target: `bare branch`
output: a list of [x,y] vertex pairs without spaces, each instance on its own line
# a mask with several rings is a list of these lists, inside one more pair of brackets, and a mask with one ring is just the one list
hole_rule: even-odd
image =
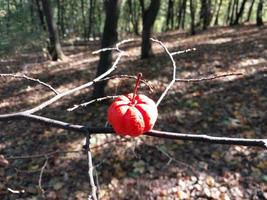
[[166,52],[170,58],[172,62],[173,70],[173,76],[172,80],[161,95],[157,102],[156,101],[156,106],[158,106],[166,95],[168,91],[172,86],[175,82],[176,76],[176,64],[173,57],[166,46],[160,41],[152,38],[150,38],[152,41],[158,43]]
[[202,81],[211,80],[218,78],[229,76],[238,75],[243,75],[240,73],[234,73],[219,75],[214,75],[209,77],[205,77],[197,79],[180,79],[176,78],[176,63],[173,57],[173,55],[175,55],[185,53],[191,51],[196,50],[195,48],[182,51],[179,51],[171,53],[168,49],[165,44],[164,44],[160,41],[156,39],[150,38],[151,40],[152,41],[159,44],[165,51],[170,58],[172,62],[173,70],[172,79],[171,81],[165,89],[163,93],[161,95],[156,104],[158,106],[166,95],[175,82],[198,82]]
[[92,54],[98,54],[102,52],[109,51],[117,50],[117,48],[102,48],[104,49],[100,49],[96,51],[93,51]]
[[208,77],[204,77],[193,79],[175,79],[176,82],[198,82],[212,80],[224,77],[235,76],[239,76],[244,74],[241,73],[226,73],[228,74],[214,75]]
[[58,92],[50,85],[38,79],[32,78],[28,76],[27,76],[24,74],[20,75],[16,74],[0,74],[0,77],[9,77],[22,79],[26,79],[26,80],[38,83],[48,88],[56,94],[56,95],[60,93]]
[[[185,140],[203,142],[217,144],[237,145],[246,146],[251,146],[258,147],[267,148],[267,139],[255,139],[235,138],[221,137],[217,137],[206,135],[193,134],[181,133],[170,132],[164,131],[152,130],[144,135],[150,136],[168,139]],[[0,121],[7,120],[21,120],[34,121],[46,124],[51,127],[55,127],[73,131],[86,134],[88,131],[92,134],[112,134],[116,132],[111,128],[100,128],[88,127],[81,125],[72,124],[65,122],[35,115],[27,114],[20,114],[14,115],[10,114],[11,116],[4,119],[0,117]]]
[[68,108],[67,111],[71,112],[77,109],[77,108],[84,107],[88,106],[88,105],[96,102],[100,102],[106,100],[114,99],[118,97],[120,95],[115,95],[117,96],[107,96],[91,100],[91,101],[80,104],[77,104],[72,107],[73,108]]
[[[106,77],[98,81],[95,82],[97,82],[106,81],[112,79],[118,79],[116,78],[120,79],[124,79],[122,78],[129,79],[135,79],[136,81],[137,77],[136,76],[128,75],[112,75],[114,76]],[[149,84],[147,80],[143,79],[140,79],[140,82],[144,83],[149,89],[152,93],[154,91],[153,86]]]
[[169,139],[184,140],[192,141],[203,142],[214,144],[220,144],[233,145],[248,146],[261,147],[266,149],[267,147],[267,139],[251,139],[239,138],[219,137],[212,136],[201,134],[178,133],[172,132],[161,131],[155,130],[151,130],[150,132],[146,133],[146,135],[156,137]]
[[[91,101],[80,104],[76,104],[72,107],[67,109],[67,111],[71,112],[81,107],[85,107],[91,104],[96,102],[100,102],[106,100],[117,98],[120,95],[115,95],[117,96],[107,96],[91,100]],[[98,82],[110,80],[110,79],[121,78],[133,79],[137,79],[137,77],[136,76],[124,75],[115,75],[113,76],[107,77],[102,79],[98,81],[95,81],[95,83]],[[152,86],[145,80],[144,79],[140,79],[141,82],[145,84],[145,85],[149,87],[150,91],[153,92]]]
[[45,193],[44,189],[42,187],[42,178],[44,171],[45,167],[46,167],[48,162],[48,158],[46,158],[46,160],[44,164],[41,169],[40,176],[39,174],[38,186],[40,190],[43,194]]
[[197,49],[195,48],[190,48],[192,49],[180,50],[182,51],[172,52],[171,54],[172,56],[182,54],[189,52],[194,51]]
[[122,49],[121,51],[120,46],[126,43],[128,43],[136,40],[132,38],[130,39],[122,40],[122,41],[117,43],[116,46],[116,47],[105,48],[95,51],[92,52],[92,54],[98,54],[105,51],[111,51],[116,50],[114,51],[122,52]]
[[91,137],[90,133],[88,132],[89,135],[86,136],[86,143],[84,147],[87,152],[88,168],[88,173],[90,181],[90,185],[92,190],[91,194],[90,194],[88,199],[94,198],[93,199],[93,200],[97,200],[98,199],[97,196],[97,188],[94,181],[94,177],[93,173],[94,169],[92,158],[92,155],[90,147],[90,141]]
[[8,191],[14,194],[18,194],[25,193],[25,190],[16,190],[9,188],[7,188]]
[[60,154],[75,153],[80,153],[83,151],[81,150],[67,151],[63,151],[55,150],[57,151],[43,153],[41,154],[30,155],[20,156],[12,156],[5,158],[8,160],[26,159],[31,159],[40,158],[44,157],[49,158],[55,155]]
[[[116,45],[116,49],[119,53],[116,59],[111,67],[104,73],[94,79],[94,80],[79,86],[62,93],[57,94],[57,95],[50,99],[31,109],[16,113],[11,114],[7,114],[10,115],[27,114],[29,117],[29,114],[32,114],[39,111],[55,102],[64,97],[69,95],[73,94],[73,93],[88,87],[92,86],[95,82],[100,80],[108,75],[116,69],[117,65],[121,58],[121,57],[125,55],[125,51],[119,49],[119,46],[127,42],[130,42],[134,40],[132,39],[128,39],[130,40],[124,40],[119,43]],[[0,115],[0,120],[4,118],[5,118],[6,115]]]

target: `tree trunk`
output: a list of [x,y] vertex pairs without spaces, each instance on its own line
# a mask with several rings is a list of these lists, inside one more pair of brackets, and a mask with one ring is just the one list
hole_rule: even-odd
[[223,0],[220,0],[218,8],[215,19],[214,25],[217,26],[218,24],[219,17],[220,11],[222,4]]
[[140,0],[140,2],[142,10],[142,20],[143,24],[142,37],[141,57],[141,59],[145,59],[151,56],[152,55],[151,42],[150,40],[151,34],[152,29],[158,12],[160,5],[160,0],[151,0],[148,8],[145,8],[144,1],[145,0]]
[[61,2],[61,12],[60,19],[61,17],[60,22],[60,27],[62,34],[63,38],[65,34],[65,16],[64,18],[65,14],[65,1],[63,0]]
[[231,11],[233,0],[229,0],[227,11],[226,23],[227,25],[230,24],[231,12]]
[[211,4],[210,0],[202,0],[201,2],[200,21],[202,21],[202,29],[205,30],[207,29],[210,23],[211,19]]
[[50,46],[49,44],[48,50],[50,54],[53,61],[55,61],[59,59],[64,60],[65,58],[65,56],[61,48],[57,27],[53,19],[52,10],[50,6],[50,0],[42,0],[42,4],[44,13],[46,20],[48,31],[50,42]]
[[237,14],[236,15],[235,22],[234,20],[234,25],[238,25],[241,17],[242,17],[244,11],[245,5],[247,1],[248,0],[243,0],[240,8]]
[[182,17],[181,26],[183,30],[185,27],[186,12],[187,5],[186,7],[187,3],[187,0],[184,0],[182,10]]
[[35,19],[34,12],[34,2],[35,1],[31,0],[29,2],[30,6],[29,4],[30,8],[30,22],[32,26],[30,27],[31,31],[34,31],[34,25],[33,27],[34,23],[34,17]]
[[257,9],[257,17],[256,22],[257,20],[257,26],[262,26],[264,24],[263,21],[262,16],[263,18],[263,8],[264,0],[259,0],[258,6]]
[[134,33],[137,35],[141,35],[139,34],[139,30],[138,26],[139,18],[138,11],[136,11],[136,1],[128,0],[127,3],[128,1],[128,5],[130,13],[130,21],[132,24]]
[[179,0],[178,8],[177,13],[177,28],[180,28],[181,21],[182,9],[182,0]]
[[60,0],[57,0],[57,27],[59,27],[58,29],[60,30],[58,30],[59,34],[63,35],[63,33],[60,27],[61,22],[61,16],[60,18],[61,14],[61,4]]
[[38,0],[36,0],[36,5],[39,18],[41,27],[42,27],[44,31],[46,31],[46,27],[44,18],[44,14],[40,4],[40,1]]
[[169,30],[170,28],[170,23],[171,25],[171,29],[173,26],[173,14],[174,0],[169,0],[168,3],[168,7],[166,19],[166,30]]
[[83,35],[83,39],[85,39],[87,35],[86,31],[87,33],[86,24],[85,18],[84,7],[84,0],[81,0],[81,5],[82,19],[82,23]]
[[89,4],[88,2],[89,6],[88,10],[89,14],[88,17],[89,17],[88,21],[88,25],[87,38],[90,38],[92,35],[92,31],[94,27],[93,28],[93,23],[94,11],[95,7],[94,0],[89,0]]
[[193,0],[190,0],[190,9],[191,23],[191,34],[194,35],[195,35],[196,31],[195,33],[195,6]]
[[231,11],[230,24],[231,26],[234,25],[234,22],[237,14],[238,0],[234,0]]
[[[117,30],[117,28],[119,13],[120,0],[107,0],[109,1],[105,1],[105,10],[106,16],[103,34],[101,44],[101,48],[104,48],[109,47],[116,43],[118,35]],[[111,51],[105,51],[100,53],[100,58],[97,70],[97,76],[98,76],[104,73],[110,66],[112,62],[112,55]],[[107,83],[102,81],[102,82],[95,84],[94,90],[93,93],[93,98],[96,98],[104,96],[104,90]]]
[[250,21],[250,19],[252,12],[255,1],[256,0],[252,0],[248,13],[247,17],[246,22]]
[[10,22],[10,1],[8,0],[7,3],[7,11],[6,20],[6,24],[7,36],[9,34]]

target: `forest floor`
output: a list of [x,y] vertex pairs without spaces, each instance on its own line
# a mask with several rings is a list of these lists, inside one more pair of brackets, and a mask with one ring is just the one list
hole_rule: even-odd
[[[258,138],[267,138],[267,27],[260,28],[251,25],[247,26],[213,28],[194,37],[180,31],[171,31],[157,36],[172,52],[196,47],[196,51],[174,56],[177,63],[177,78],[196,78],[225,73],[242,73],[243,75],[223,78],[197,83],[176,83],[159,106],[159,118],[154,128],[160,130],[231,137]],[[267,199],[267,151],[262,148],[221,145],[154,138],[144,136],[133,139],[124,139],[114,135],[94,135],[92,139],[93,162],[96,168],[100,199],[220,199],[224,200],[237,199]],[[68,131],[47,127],[41,124],[23,121],[0,123],[0,154],[9,162],[0,167],[0,198],[5,200],[14,199],[86,199],[90,189],[86,156],[81,150],[85,140],[82,135]],[[65,62],[51,62],[40,53],[31,53],[2,57],[0,61],[0,73],[22,73],[48,83],[61,92],[92,80],[95,76],[98,59],[98,55],[92,55],[92,51],[99,49],[99,42],[90,42],[89,46],[65,46],[64,50],[70,59]],[[156,101],[172,78],[172,67],[170,59],[158,44],[153,44],[154,57],[147,60],[139,60],[140,41],[124,46],[130,56],[123,58],[113,74],[135,75],[141,71],[144,77],[154,88],[154,92],[150,93],[147,87],[142,85],[141,91]],[[110,102],[100,102],[68,113],[67,108],[90,99],[92,87],[62,99],[37,114],[73,123],[103,127],[106,123],[106,111]],[[11,78],[0,78],[0,114],[28,109],[51,97],[53,93],[42,87],[28,81]],[[135,80],[125,79],[112,79],[106,89],[107,95],[123,94],[132,91]],[[39,186],[40,172],[45,163],[41,183],[44,195]],[[40,157],[29,158],[20,156],[40,154]],[[13,193],[9,190],[24,191],[19,194]],[[47,158],[42,155],[51,152]]]

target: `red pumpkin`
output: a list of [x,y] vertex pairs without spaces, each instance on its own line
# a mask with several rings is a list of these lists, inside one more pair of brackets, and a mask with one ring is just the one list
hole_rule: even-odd
[[125,95],[119,96],[111,105],[108,110],[108,121],[112,126],[117,134],[124,136],[128,135],[134,137],[138,136],[152,129],[156,121],[158,114],[157,107],[153,100],[144,95],[136,95],[137,87],[141,75],[139,74],[134,91],[135,92]]

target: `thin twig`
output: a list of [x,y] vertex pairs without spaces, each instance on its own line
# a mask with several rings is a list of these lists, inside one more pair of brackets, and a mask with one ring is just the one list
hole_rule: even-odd
[[158,106],[166,95],[175,82],[198,82],[202,81],[211,80],[218,78],[230,76],[237,75],[243,75],[240,73],[229,73],[221,75],[214,75],[209,77],[205,77],[197,79],[182,79],[176,78],[176,63],[173,57],[175,55],[188,52],[191,51],[196,50],[195,48],[182,51],[173,52],[171,53],[168,49],[165,44],[164,44],[160,41],[156,39],[150,38],[151,40],[152,41],[159,44],[165,51],[170,58],[172,62],[173,71],[172,78],[172,79],[165,89],[163,93],[161,95],[156,104]]
[[49,158],[53,156],[53,155],[60,154],[75,153],[80,153],[83,151],[81,150],[65,151],[61,151],[55,150],[57,151],[43,153],[41,154],[28,155],[20,156],[12,156],[5,158],[8,160],[24,159],[31,159],[45,157]]
[[[99,82],[106,81],[112,79],[125,79],[123,78],[128,79],[135,79],[136,81],[137,77],[136,76],[128,75],[112,75],[114,76],[106,77],[98,81],[95,82]],[[140,79],[140,82],[144,83],[149,89],[152,93],[154,89],[153,90],[153,86],[148,83],[149,82],[144,79]]]
[[52,91],[57,95],[60,93],[58,92],[50,85],[38,79],[33,78],[25,75],[25,74],[20,75],[16,74],[0,74],[0,77],[11,77],[15,78],[24,79],[38,83],[48,88]]
[[241,73],[226,73],[228,74],[214,75],[208,77],[204,77],[192,79],[175,79],[176,82],[199,82],[203,81],[212,80],[224,77],[235,76],[239,76],[244,74]]
[[192,49],[188,49],[174,52],[171,53],[172,56],[186,53],[193,51],[197,50],[195,49],[197,48],[190,48]]
[[[39,111],[55,102],[64,97],[72,94],[78,91],[86,88],[92,86],[95,82],[100,80],[108,75],[116,69],[117,65],[121,58],[123,56],[126,54],[125,51],[122,50],[118,47],[121,45],[127,42],[130,42],[134,40],[132,39],[128,39],[130,40],[124,40],[116,44],[116,49],[119,53],[116,59],[111,67],[105,72],[99,76],[97,77],[92,81],[88,82],[84,84],[74,88],[58,94],[52,98],[46,101],[31,109],[16,113],[10,114],[8,115],[25,114],[32,114],[38,111]],[[4,115],[0,115],[0,121],[1,119],[1,118],[5,118],[7,116],[5,113]]]
[[[169,132],[165,131],[151,130],[145,135],[156,137],[170,139],[182,140],[186,140],[202,142],[217,144],[222,144],[235,145],[248,146],[261,147],[267,149],[267,139],[255,139],[235,138],[221,137],[217,137],[205,135],[182,133]],[[27,120],[27,121],[43,123],[51,127],[55,127],[76,132],[87,134],[86,130],[93,134],[106,134],[110,133],[111,134],[115,133],[112,128],[104,128],[98,127],[96,128],[83,126],[83,125],[72,124],[57,120],[45,117],[29,114],[16,114],[14,115],[10,114],[4,118],[0,116],[0,121],[9,120]]]
[[121,52],[122,51],[119,47],[124,44],[127,43],[134,41],[136,39],[131,38],[131,39],[122,40],[122,41],[117,43],[116,46],[117,47],[113,47],[103,48],[99,50],[91,52],[93,53],[91,54],[98,54],[105,51],[113,51],[113,50]]
[[43,195],[45,193],[44,189],[42,187],[42,178],[45,168],[47,165],[48,161],[48,157],[46,157],[46,160],[44,164],[41,169],[38,182],[38,186],[40,190],[42,193]]
[[97,200],[98,199],[97,196],[97,188],[94,181],[94,177],[93,173],[94,169],[92,158],[92,154],[90,148],[90,137],[91,139],[90,133],[89,133],[86,138],[86,141],[85,148],[87,152],[88,168],[88,174],[90,182],[91,190],[92,191],[88,198],[89,199],[93,198],[93,200]]
[[90,104],[97,102],[100,102],[106,100],[114,99],[118,97],[120,95],[115,95],[117,96],[107,96],[91,100],[91,101],[80,104],[77,104],[72,107],[67,109],[67,111],[71,112],[81,107],[85,107],[89,105]]
[[25,193],[25,190],[21,189],[23,190],[16,190],[9,188],[7,188],[8,191],[14,194],[18,194]]
[[158,106],[166,95],[168,91],[172,86],[175,82],[176,76],[176,64],[173,57],[166,46],[160,41],[156,39],[150,38],[153,42],[157,43],[163,48],[170,58],[172,62],[173,70],[173,75],[172,80],[166,88],[158,100],[156,104],[156,106]]

